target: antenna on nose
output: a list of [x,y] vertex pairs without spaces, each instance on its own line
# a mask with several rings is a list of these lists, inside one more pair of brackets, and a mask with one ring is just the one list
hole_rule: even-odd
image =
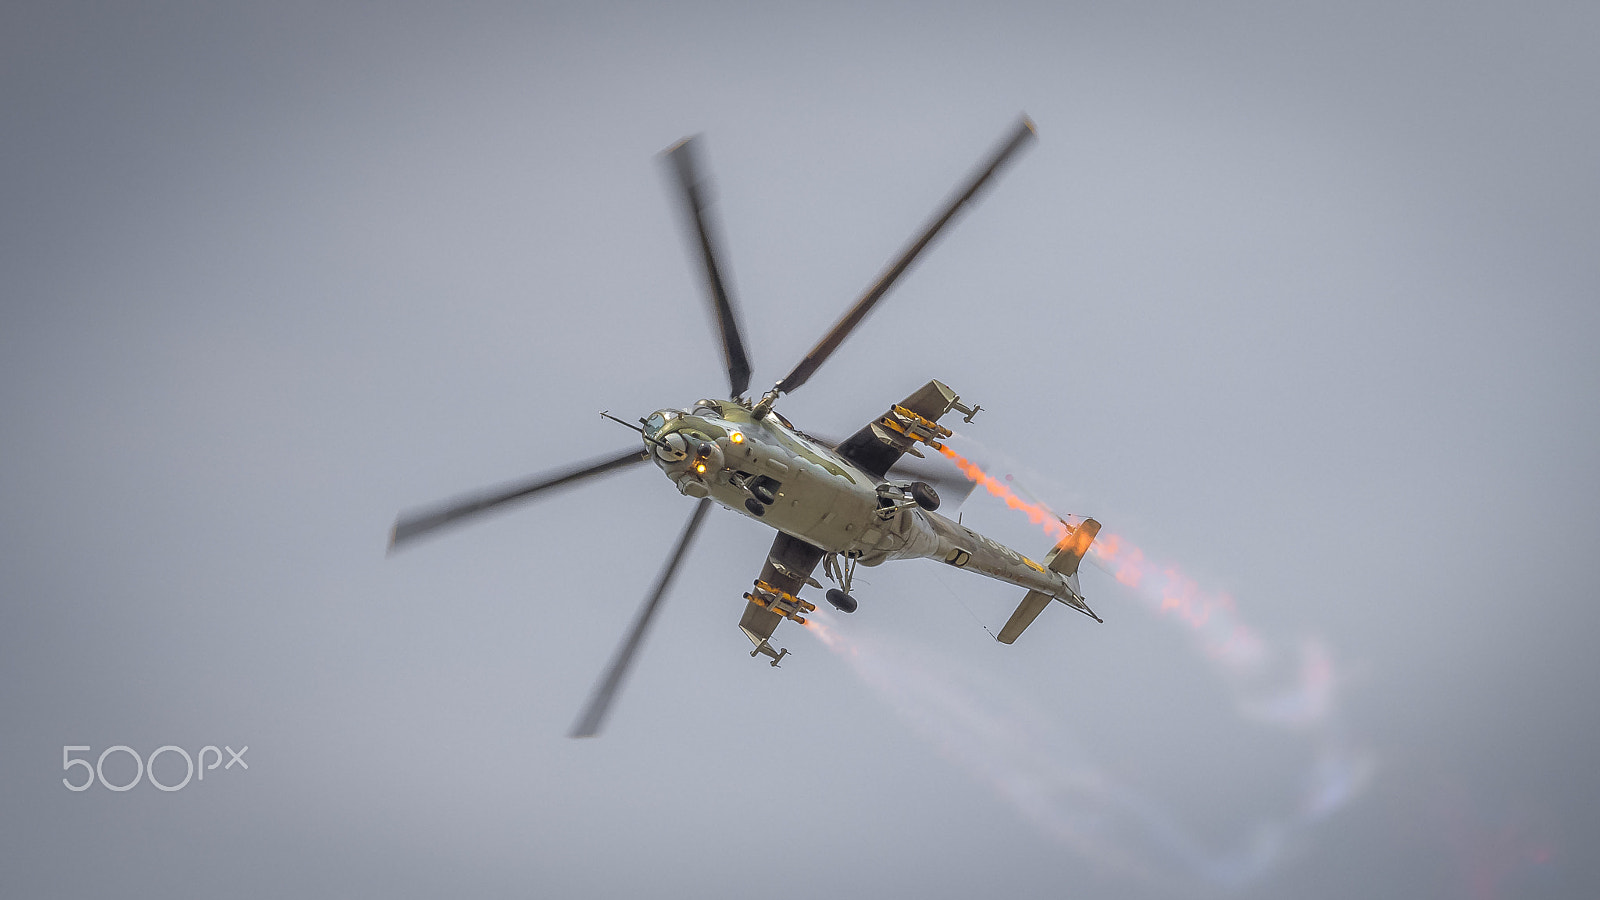
[[608,411],[602,411],[599,415],[603,418],[613,421],[637,432],[647,441],[656,445],[656,446],[666,448],[667,446],[664,442],[644,432],[642,427],[643,419],[641,419],[641,425],[634,425],[616,417],[610,415]]

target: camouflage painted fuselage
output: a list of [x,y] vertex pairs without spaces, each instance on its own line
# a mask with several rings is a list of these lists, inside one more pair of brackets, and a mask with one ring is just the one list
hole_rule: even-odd
[[[873,567],[891,559],[928,558],[1053,597],[1082,599],[1072,580],[983,535],[912,503],[904,484],[872,476],[827,445],[793,428],[774,411],[757,420],[751,409],[735,401],[699,401],[691,411],[661,410],[646,420],[645,431],[650,456],[684,495],[710,498],[721,505],[823,550]],[[753,482],[770,487],[773,500],[758,517],[748,506]]]

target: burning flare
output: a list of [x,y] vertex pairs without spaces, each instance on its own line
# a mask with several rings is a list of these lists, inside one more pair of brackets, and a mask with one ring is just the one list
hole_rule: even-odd
[[[918,659],[922,651],[835,630],[823,615],[807,621],[807,630],[844,659],[903,716],[951,758],[963,762],[1039,827],[1096,860],[1177,885],[1196,880],[1233,889],[1256,881],[1272,868],[1292,841],[1347,804],[1371,778],[1373,761],[1348,733],[1338,711],[1338,693],[1347,682],[1327,649],[1315,639],[1292,642],[1266,640],[1244,622],[1231,595],[1206,591],[1175,566],[1158,563],[1122,535],[1101,531],[1087,559],[1126,587],[1156,618],[1182,625],[1195,639],[1202,656],[1218,667],[1240,717],[1295,733],[1311,743],[1314,759],[1291,802],[1264,816],[1260,829],[1220,852],[1215,836],[1190,833],[1164,804],[1098,766],[1052,716],[1024,706],[994,710],[994,698],[1007,695],[1003,686],[981,686],[982,674],[957,679],[950,661]],[[1082,519],[1060,516],[1043,503],[1023,497],[1007,483],[946,446],[939,451],[975,483],[1058,541]]]
[[[1176,567],[1157,564],[1147,558],[1144,552],[1122,536],[1103,529],[1090,549],[1089,560],[1127,586],[1136,590],[1159,614],[1173,616],[1198,632],[1207,654],[1240,669],[1260,663],[1263,652],[1261,641],[1238,617],[1234,599],[1227,594],[1204,594],[1194,580],[1181,573]],[[1042,504],[1023,499],[1006,484],[945,445],[939,451],[953,462],[968,478],[1043,529],[1055,541],[1060,541],[1077,522],[1061,517]]]

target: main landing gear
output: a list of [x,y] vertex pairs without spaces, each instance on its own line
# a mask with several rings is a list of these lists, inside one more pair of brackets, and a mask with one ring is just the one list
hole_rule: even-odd
[[877,515],[880,520],[887,522],[893,520],[901,511],[915,507],[930,511],[936,510],[940,504],[940,498],[932,486],[923,481],[914,481],[901,486],[886,482],[877,487]]
[[830,589],[825,594],[826,600],[839,611],[845,613],[854,613],[859,607],[858,601],[848,593],[851,587],[856,564],[856,558],[847,556],[841,561],[836,553],[825,554],[823,561],[825,574],[839,585],[839,589]]
[[761,517],[765,515],[767,507],[776,502],[781,484],[769,476],[762,475],[752,477],[741,473],[733,479],[735,484],[742,487],[751,495],[745,502],[744,506],[754,516]]
[[858,601],[850,595],[838,589],[829,589],[825,595],[827,601],[838,610],[845,613],[852,613],[858,609]]

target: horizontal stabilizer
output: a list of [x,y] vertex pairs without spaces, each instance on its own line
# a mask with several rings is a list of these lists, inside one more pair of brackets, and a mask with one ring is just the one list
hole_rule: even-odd
[[[1045,564],[1048,569],[1066,577],[1069,592],[1060,599],[1074,608],[1100,621],[1077,594],[1077,582],[1076,575],[1083,557],[1100,530],[1100,525],[1095,519],[1086,519],[1076,528],[1069,531],[1045,557]],[[1013,643],[1055,597],[1037,590],[1029,590],[999,634],[998,641],[1008,644]]]
[[1029,591],[999,633],[998,640],[1006,644],[1012,644],[1017,638],[1051,602],[1053,598],[1048,594],[1038,591]]

